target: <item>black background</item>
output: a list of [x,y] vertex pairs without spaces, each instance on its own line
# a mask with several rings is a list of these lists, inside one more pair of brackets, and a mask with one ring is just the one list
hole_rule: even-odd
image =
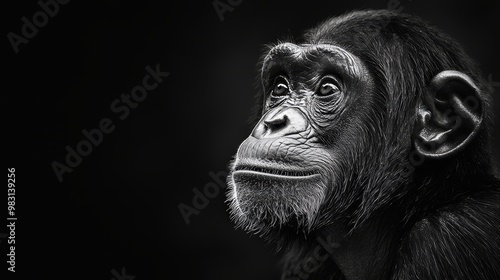
[[[244,1],[220,20],[211,1],[186,1],[182,4],[163,1],[73,1],[60,7],[59,12],[15,54],[6,36],[9,31],[21,35],[22,17],[31,18],[40,8],[36,1],[19,1],[4,8],[4,82],[2,95],[6,124],[3,135],[8,167],[16,167],[16,276],[34,275],[39,279],[111,279],[113,269],[119,272],[123,268],[137,279],[279,279],[279,258],[264,241],[235,229],[229,219],[223,191],[186,224],[178,209],[180,202],[192,206],[193,188],[203,191],[204,186],[213,181],[208,172],[225,171],[239,144],[251,130],[248,120],[253,102],[256,66],[264,45],[288,37],[299,38],[302,32],[329,17],[354,9],[388,8],[388,1],[301,1],[295,5],[288,1]],[[500,14],[498,1],[477,2],[402,0],[398,3],[403,11],[426,19],[456,38],[480,64],[485,77],[492,75],[493,82],[500,83],[500,31],[498,18]],[[53,160],[64,164],[67,144],[74,148],[84,137],[80,131],[97,128],[102,118],[111,118],[116,127],[72,172],[63,175],[64,181],[60,184],[51,167]],[[148,65],[157,66],[171,74],[123,121],[110,110],[110,104],[123,93],[128,94],[134,86],[141,84]],[[496,115],[495,144],[500,138],[500,114]],[[495,111],[500,112],[499,85],[495,89]],[[7,255],[6,239],[1,239],[1,260]],[[500,149],[494,155],[500,159]]]

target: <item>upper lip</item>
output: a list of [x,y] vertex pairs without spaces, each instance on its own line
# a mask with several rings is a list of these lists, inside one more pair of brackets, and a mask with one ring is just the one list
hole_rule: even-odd
[[257,163],[243,163],[235,165],[234,171],[252,171],[258,173],[263,173],[281,176],[298,177],[304,177],[313,175],[318,174],[318,171],[314,169],[306,168],[295,166],[289,164],[272,162],[273,163],[266,163],[261,162]]

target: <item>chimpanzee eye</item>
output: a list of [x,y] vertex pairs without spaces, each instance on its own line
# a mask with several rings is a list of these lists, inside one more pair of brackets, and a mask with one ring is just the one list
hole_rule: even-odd
[[273,89],[271,93],[271,95],[276,96],[284,96],[288,94],[289,93],[289,89],[288,84],[285,78],[281,76],[280,76],[275,79],[275,80]]
[[326,96],[339,93],[340,89],[338,85],[336,80],[335,80],[331,77],[327,77],[322,80],[320,85],[316,93],[316,95],[321,96]]

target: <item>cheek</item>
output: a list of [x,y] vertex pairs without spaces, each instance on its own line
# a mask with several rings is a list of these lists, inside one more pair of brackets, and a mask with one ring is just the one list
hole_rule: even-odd
[[331,149],[335,144],[342,136],[344,130],[346,126],[349,122],[352,117],[353,112],[346,111],[342,106],[318,106],[310,112],[311,118],[311,124],[317,132],[317,138],[320,139],[320,144],[327,149]]

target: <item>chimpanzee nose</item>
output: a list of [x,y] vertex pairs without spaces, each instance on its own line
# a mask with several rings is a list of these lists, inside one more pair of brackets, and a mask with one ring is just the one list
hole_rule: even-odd
[[298,108],[292,107],[287,107],[283,108],[279,108],[266,114],[259,122],[252,132],[252,136],[258,139],[267,138],[275,138],[297,133],[303,132],[307,127],[307,121],[304,115]]

